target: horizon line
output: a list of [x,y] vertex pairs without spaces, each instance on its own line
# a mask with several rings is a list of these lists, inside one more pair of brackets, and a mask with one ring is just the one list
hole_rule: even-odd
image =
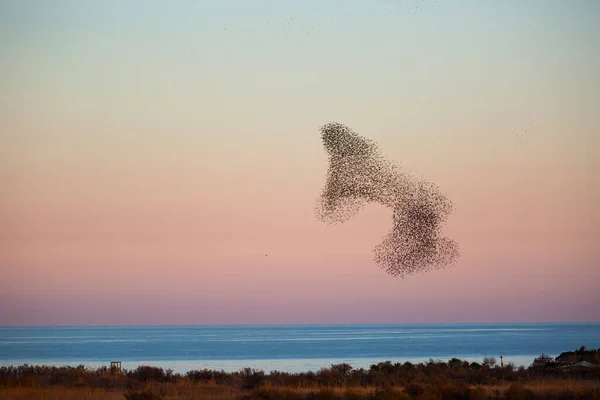
[[288,323],[284,324],[272,323],[238,324],[239,323],[221,324],[150,324],[94,325],[60,324],[58,325],[0,325],[0,328],[102,328],[125,327],[253,327],[276,326],[378,326],[419,325],[515,325],[538,324],[600,324],[600,321],[533,321],[529,322],[429,322],[391,323],[294,323]]

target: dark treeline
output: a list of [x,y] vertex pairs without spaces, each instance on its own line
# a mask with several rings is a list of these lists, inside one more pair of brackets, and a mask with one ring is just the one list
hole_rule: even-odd
[[[575,397],[565,394],[555,398],[600,398],[600,368],[559,367],[550,365],[540,367],[516,368],[511,364],[500,366],[492,358],[486,358],[484,363],[468,362],[454,358],[446,362],[432,360],[420,364],[384,362],[372,365],[367,369],[356,369],[347,364],[332,365],[317,372],[291,373],[276,371],[267,372],[246,368],[236,372],[229,372],[205,369],[188,371],[185,375],[150,366],[141,366],[132,370],[112,370],[106,366],[101,368],[37,366],[28,365],[0,367],[0,388],[27,387],[45,387],[55,385],[70,387],[85,387],[125,390],[125,399],[160,399],[160,395],[146,391],[148,384],[200,385],[227,386],[239,391],[238,398],[251,399],[265,399],[287,398],[301,399],[318,398],[343,399],[390,398],[415,399],[504,398],[532,399],[540,397],[525,386],[530,382],[567,381],[592,381],[592,387],[586,392],[578,393]],[[509,387],[502,393],[488,393],[482,387],[503,386]]]
[[578,349],[571,351],[561,353],[560,355],[556,357],[556,362],[564,364],[565,363],[572,363],[580,361],[585,361],[596,364],[596,365],[600,365],[600,349],[587,349],[584,345]]

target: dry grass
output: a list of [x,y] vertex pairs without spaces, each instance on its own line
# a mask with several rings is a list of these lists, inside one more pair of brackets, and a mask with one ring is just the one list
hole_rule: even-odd
[[32,399],[47,400],[124,400],[123,392],[109,392],[103,389],[85,388],[67,388],[59,386],[52,386],[43,388],[20,388],[20,387],[5,389],[0,389],[0,398],[3,400],[28,400]]
[[[0,399],[5,400],[116,400],[124,400],[126,391],[123,389],[109,390],[86,388],[68,388],[54,386],[42,388],[18,388],[0,389]],[[218,400],[230,400],[239,397],[240,392],[226,387],[203,387],[199,386],[183,388],[163,387],[157,388],[148,387],[152,392],[158,394],[163,400],[193,400],[197,399]]]
[[[47,387],[22,387],[0,388],[0,399],[5,400],[125,400],[126,389],[98,389],[87,387],[75,387],[49,386]],[[150,383],[139,388],[140,392],[148,390],[158,395],[165,400],[193,400],[197,399],[218,400],[226,400],[239,399],[245,393],[240,388],[201,383],[179,382],[181,383]],[[260,398],[307,398],[312,394],[327,393],[325,398],[346,399],[365,399],[372,398],[376,392],[376,388],[372,387],[320,388],[304,388],[263,386],[253,391]],[[556,394],[570,394],[565,397],[574,398],[585,393],[589,394],[594,390],[600,393],[600,381],[563,379],[559,380],[541,381],[525,383],[524,387],[531,390],[535,394],[535,398],[557,398]],[[480,389],[488,398],[503,397],[512,384],[481,386]]]
[[[549,397],[550,394],[565,393],[572,393],[580,396],[583,393],[588,393],[594,390],[600,390],[600,381],[566,379],[557,379],[555,380],[545,380],[528,382],[523,384],[523,388],[532,390],[535,395],[541,397]],[[487,386],[482,386],[488,396],[491,396],[495,393],[504,393],[515,383],[506,383],[501,385]]]

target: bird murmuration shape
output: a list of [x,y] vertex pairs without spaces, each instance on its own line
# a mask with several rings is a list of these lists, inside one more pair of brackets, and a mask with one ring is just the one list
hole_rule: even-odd
[[367,203],[378,203],[391,209],[393,213],[393,225],[391,230],[381,243],[374,248],[374,261],[389,274],[400,277],[450,266],[459,256],[458,243],[441,235],[441,227],[452,210],[452,202],[431,182],[414,178],[404,172],[395,164],[384,157],[375,142],[359,135],[343,124],[332,122],[320,127],[321,138],[329,159],[326,182],[316,206],[316,215],[320,220],[329,224],[344,223],[357,213]]

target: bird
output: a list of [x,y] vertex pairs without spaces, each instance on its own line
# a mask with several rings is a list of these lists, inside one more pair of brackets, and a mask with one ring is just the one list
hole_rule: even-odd
[[[518,142],[517,147],[521,144],[523,144],[523,140],[524,132],[526,132],[526,130],[523,132],[517,132],[516,134],[516,135],[519,140],[519,144]],[[516,132],[516,131],[513,130],[513,133]]]

